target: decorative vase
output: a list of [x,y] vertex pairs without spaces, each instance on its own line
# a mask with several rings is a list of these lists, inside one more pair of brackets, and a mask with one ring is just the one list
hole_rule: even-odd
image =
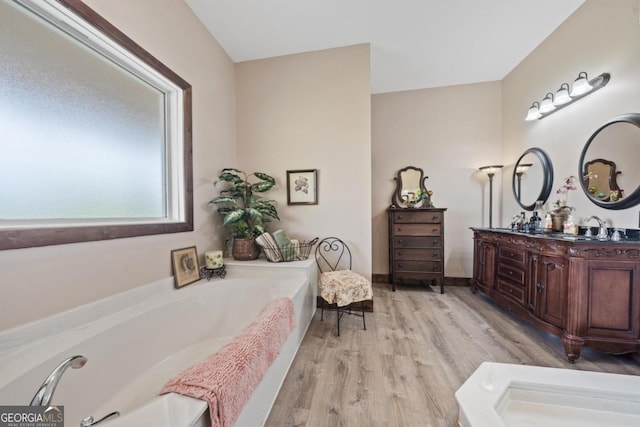
[[558,232],[562,232],[563,230],[563,224],[567,215],[564,213],[551,213],[552,225],[552,230]]
[[260,253],[260,248],[256,243],[254,239],[242,238],[234,238],[232,250],[232,255],[235,260],[243,261],[254,260],[258,258]]

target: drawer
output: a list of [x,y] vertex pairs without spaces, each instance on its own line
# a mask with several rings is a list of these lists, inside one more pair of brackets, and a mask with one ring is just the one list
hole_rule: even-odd
[[405,212],[394,212],[394,223],[442,223],[443,216],[443,212],[416,211],[407,211]]
[[393,234],[396,236],[441,236],[441,224],[394,224],[393,229]]
[[507,264],[502,263],[498,263],[498,268],[497,270],[499,275],[509,279],[508,280],[517,284],[524,286],[525,282],[525,271],[517,267]]
[[523,249],[500,246],[498,248],[498,260],[503,261],[507,260],[521,265],[524,267],[525,263],[526,253],[527,252]]
[[519,286],[504,280],[498,278],[497,285],[498,291],[512,298],[520,303],[524,305],[525,303],[525,292],[523,286]]
[[395,236],[393,241],[395,249],[406,248],[442,248],[442,238],[439,236],[418,237],[404,236]]
[[394,260],[394,272],[413,271],[417,272],[421,272],[428,273],[426,272],[439,273],[442,271],[442,261],[412,261]]
[[413,260],[417,261],[436,260],[442,260],[442,250],[437,248],[431,249],[400,249],[396,248],[393,252],[393,256],[394,260]]
[[443,277],[442,273],[434,273],[412,272],[394,272],[393,277],[394,282],[425,282],[429,281],[434,285],[439,285],[443,282]]

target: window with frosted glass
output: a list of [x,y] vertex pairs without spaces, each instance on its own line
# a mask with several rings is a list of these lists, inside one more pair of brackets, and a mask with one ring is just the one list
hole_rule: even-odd
[[[60,24],[45,13],[46,20],[16,2],[3,0],[0,4],[0,229],[52,223],[119,223],[169,220],[177,223],[185,217],[184,177],[180,161],[185,160],[181,151],[182,135],[179,128],[185,120],[180,114],[183,88],[176,87],[144,62],[136,63],[133,54],[104,42],[73,27],[72,20]],[[128,237],[119,230],[116,237]],[[56,2],[37,0],[43,4]]]
[[165,217],[164,133],[164,94],[147,84],[141,84],[140,79],[53,27],[44,25],[11,2],[4,1],[0,13],[0,117],[1,152],[0,161],[0,219],[119,218]]

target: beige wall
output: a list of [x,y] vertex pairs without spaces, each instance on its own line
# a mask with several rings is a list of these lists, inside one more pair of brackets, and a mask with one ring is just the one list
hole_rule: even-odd
[[[582,149],[592,133],[608,120],[620,114],[640,111],[640,21],[637,0],[588,0],[579,9],[503,80],[503,160],[505,167],[502,177],[505,187],[510,190],[514,164],[522,153],[530,147],[540,147],[548,153],[553,164],[555,175],[552,197],[564,178],[570,174],[579,175],[578,161]],[[524,122],[527,110],[533,101],[538,101],[548,92],[555,92],[563,82],[572,83],[580,71],[586,71],[591,78],[605,72],[611,73],[611,81],[606,87],[550,116],[533,122]],[[580,189],[569,193],[568,203],[576,208],[576,219],[596,214],[618,227],[638,227],[638,207],[617,211],[602,209],[591,203]],[[504,196],[503,226],[518,209],[513,197]],[[640,159],[635,158],[636,168]]]
[[207,204],[216,194],[211,183],[222,166],[235,163],[235,117],[234,64],[194,16],[183,0],[139,0],[132,2],[125,0],[87,0],[86,3],[191,84],[193,88],[193,134],[195,232],[7,251],[0,252],[0,330],[36,319],[163,278],[171,276],[170,253],[172,249],[195,245],[201,254],[206,250],[221,246],[219,240],[220,232],[213,226],[220,221]]
[[[390,204],[395,185],[394,179],[399,169],[410,165],[422,168],[427,176],[426,187],[434,192],[432,199],[435,207],[446,208],[445,217],[445,275],[451,277],[472,277],[472,234],[468,227],[488,224],[488,189],[486,176],[478,171],[479,166],[499,163],[501,156],[501,89],[500,82],[474,84],[374,95],[372,99],[372,146],[373,192],[372,196],[374,249],[373,256],[374,273],[388,274],[388,230],[386,209]],[[494,221],[498,214],[496,197],[500,194],[498,181],[494,187]]]
[[[293,237],[304,238],[336,236],[346,241],[353,251],[354,269],[368,277],[371,273],[371,115],[369,57],[369,44],[238,63],[236,67],[238,161],[240,169],[250,172],[257,170],[273,175],[277,179],[278,187],[268,195],[277,200],[281,221],[271,224],[269,230],[283,228]],[[318,169],[319,205],[287,205],[286,190],[286,170]]]

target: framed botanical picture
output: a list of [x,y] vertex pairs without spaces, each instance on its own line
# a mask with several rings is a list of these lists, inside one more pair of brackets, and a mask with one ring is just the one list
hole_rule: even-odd
[[309,205],[318,204],[317,185],[317,169],[310,169],[306,170],[289,170],[286,172],[287,176],[287,201],[288,205]]
[[176,289],[195,282],[200,279],[200,271],[198,263],[196,246],[184,248],[171,251],[172,270],[174,275],[175,285]]

